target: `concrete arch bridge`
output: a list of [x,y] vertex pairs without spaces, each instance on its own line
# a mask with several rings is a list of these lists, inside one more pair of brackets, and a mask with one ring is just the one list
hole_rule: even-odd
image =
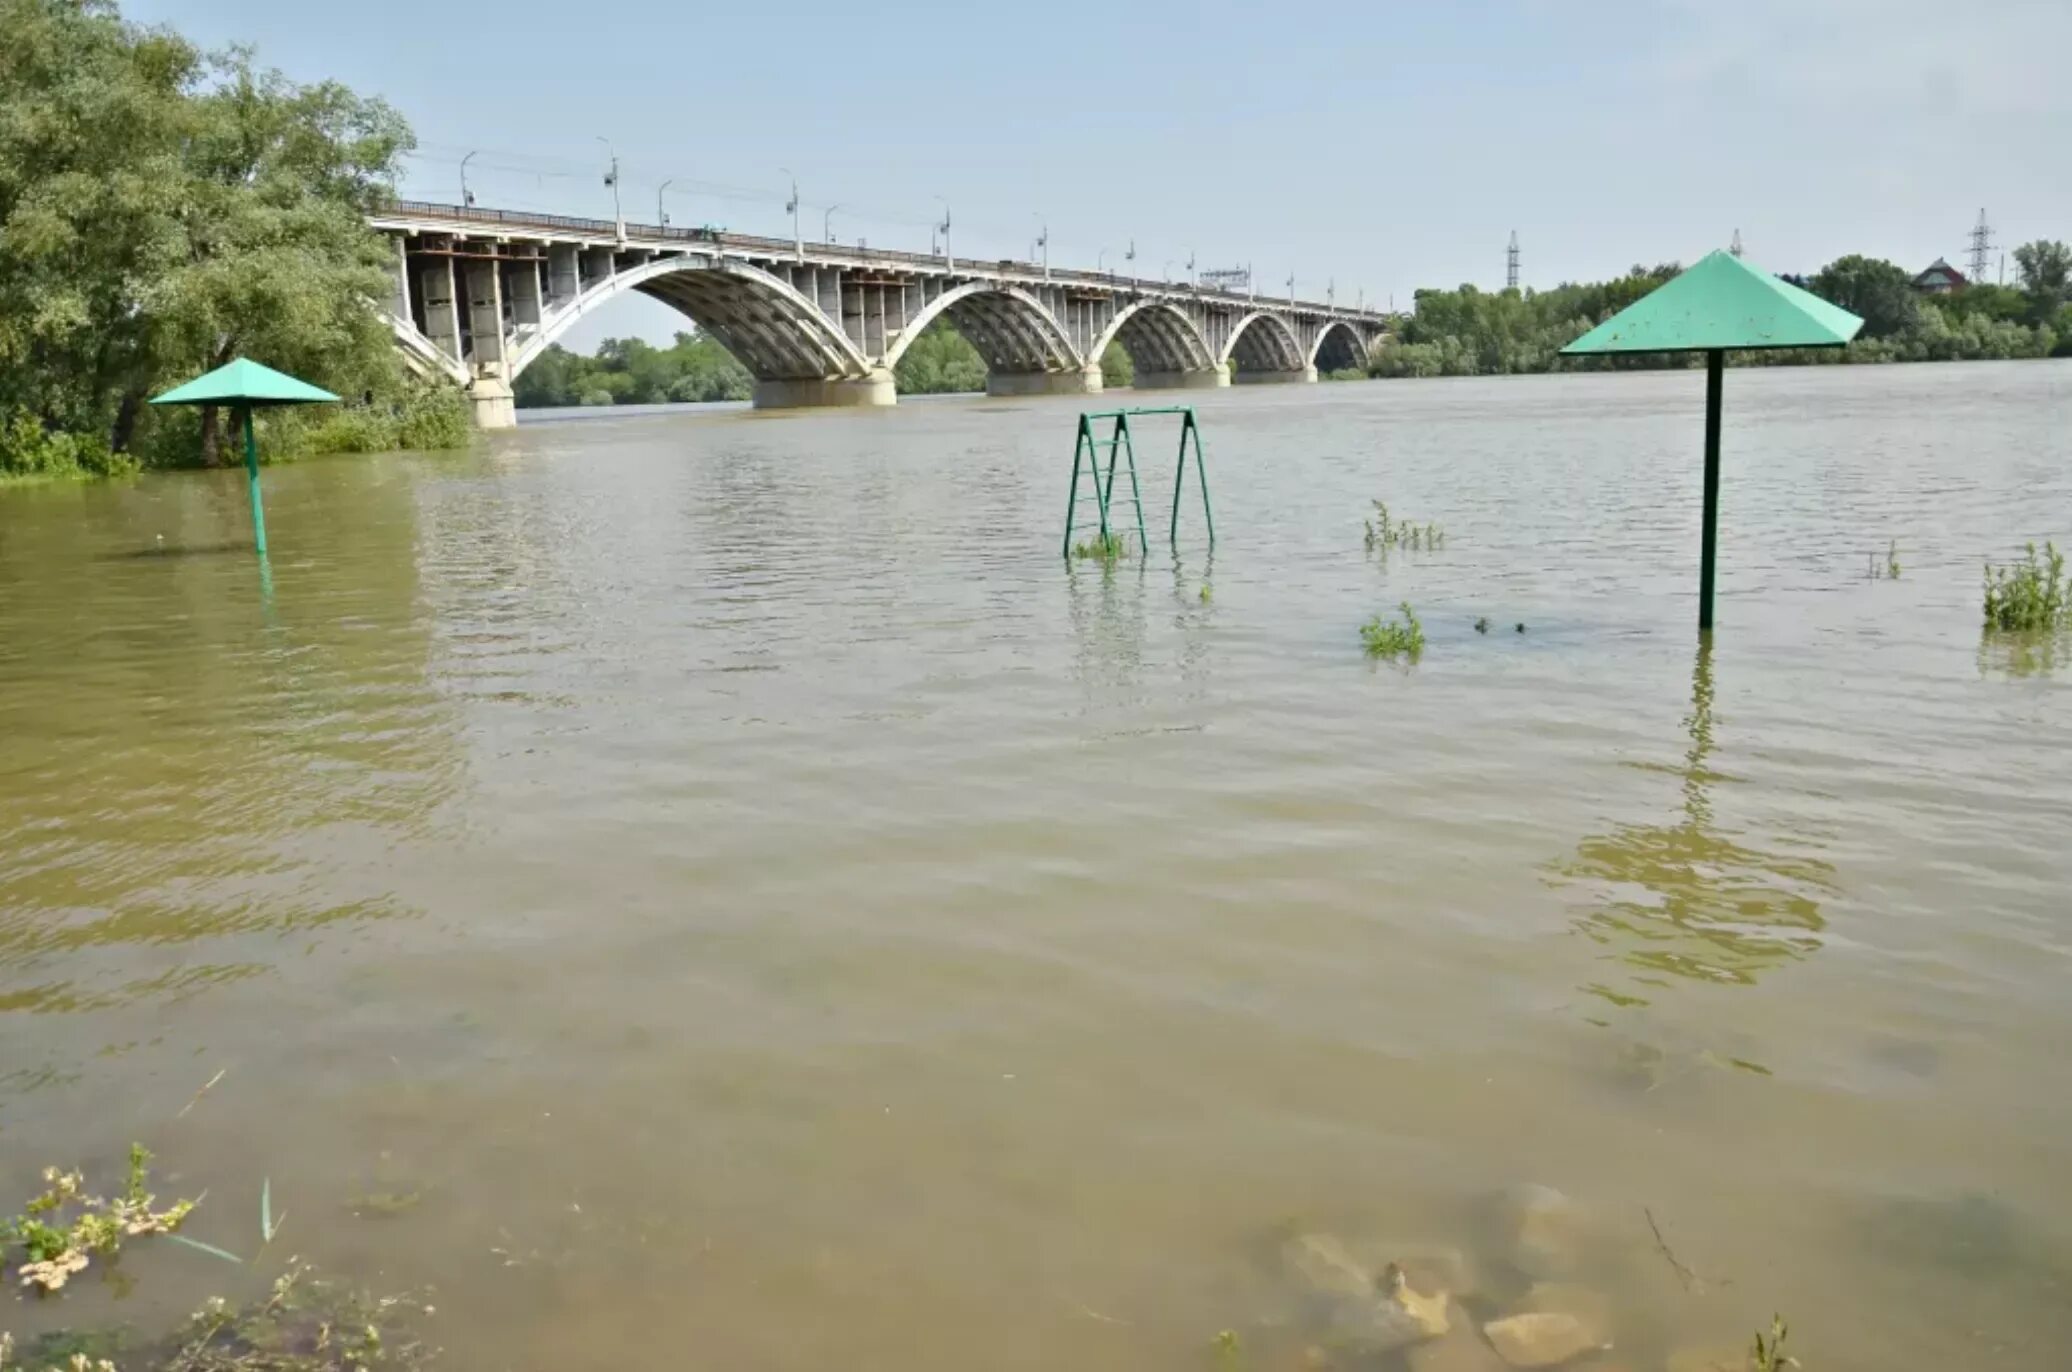
[[406,360],[423,375],[446,377],[468,388],[483,428],[514,424],[511,382],[564,331],[625,291],[638,291],[676,307],[736,356],[754,376],[757,407],[893,404],[895,365],[924,328],[944,314],[984,357],[991,394],[1094,393],[1101,389],[1100,357],[1113,341],[1132,357],[1137,388],[1315,381],[1320,372],[1362,365],[1386,329],[1386,315],[1336,306],[1008,260],[976,262],[952,257],[468,207],[397,201],[370,216],[370,224],[394,243],[392,327]]

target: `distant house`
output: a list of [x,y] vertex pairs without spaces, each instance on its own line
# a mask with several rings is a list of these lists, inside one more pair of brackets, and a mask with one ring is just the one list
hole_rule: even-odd
[[1918,292],[1926,294],[1948,294],[1961,289],[1968,284],[1967,277],[1940,257],[1913,279],[1912,286]]

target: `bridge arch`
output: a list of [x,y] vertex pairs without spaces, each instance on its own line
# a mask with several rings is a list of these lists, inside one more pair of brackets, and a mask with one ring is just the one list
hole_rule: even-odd
[[1278,314],[1255,310],[1243,316],[1232,329],[1225,343],[1218,365],[1227,365],[1234,360],[1240,372],[1299,372],[1306,368],[1310,359],[1290,324]]
[[1309,364],[1323,374],[1350,369],[1366,370],[1369,360],[1369,351],[1358,330],[1345,320],[1329,320],[1318,332],[1315,342],[1308,355]]
[[757,380],[862,379],[873,374],[869,361],[803,294],[770,273],[738,260],[700,254],[687,254],[656,259],[617,272],[586,289],[513,352],[506,379],[515,379],[572,325],[624,291],[635,290],[666,303],[688,316],[746,367]]
[[1171,302],[1152,298],[1135,301],[1121,310],[1095,340],[1088,355],[1097,362],[1112,342],[1120,341],[1137,371],[1153,373],[1197,373],[1213,369],[1217,364],[1210,345],[1193,319]]
[[896,334],[886,349],[882,364],[892,368],[934,320],[947,314],[955,328],[978,351],[992,374],[1080,370],[1086,363],[1055,316],[1032,295],[1018,287],[990,281],[974,281],[946,292],[928,303]]

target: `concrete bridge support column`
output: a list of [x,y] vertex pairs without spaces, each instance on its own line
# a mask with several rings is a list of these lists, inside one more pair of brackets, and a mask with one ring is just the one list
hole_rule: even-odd
[[425,331],[430,340],[455,363],[463,361],[456,285],[452,261],[450,258],[424,268],[420,274],[421,297],[424,305]]
[[825,379],[821,378],[757,380],[752,393],[752,407],[759,409],[890,406],[896,404],[896,384],[890,368],[877,368],[866,378]]
[[998,397],[1045,395],[1084,395],[1101,394],[1104,386],[1102,371],[1096,366],[1073,371],[1018,373],[990,371],[987,380],[987,394]]
[[501,283],[497,262],[470,262],[466,270],[470,334],[470,365],[475,378],[469,387],[476,426],[484,430],[516,427],[514,395],[505,375],[506,356]]
[[581,290],[580,277],[579,250],[575,245],[555,244],[548,248],[547,299],[551,305],[559,306],[575,299]]
[[1231,384],[1229,371],[1221,366],[1205,369],[1181,371],[1138,371],[1134,374],[1133,389],[1143,390],[1162,389],[1211,389],[1225,387]]
[[1317,369],[1313,364],[1298,370],[1253,371],[1239,370],[1234,380],[1240,385],[1313,383],[1319,380]]

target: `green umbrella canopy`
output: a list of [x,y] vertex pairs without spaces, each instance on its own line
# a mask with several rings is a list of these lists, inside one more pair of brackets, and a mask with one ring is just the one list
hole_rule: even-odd
[[1560,350],[1563,355],[1644,352],[1737,350],[1841,346],[1855,336],[1864,323],[1859,317],[1750,265],[1728,252],[1718,250]]
[[241,358],[151,399],[151,404],[240,405],[257,407],[293,404],[339,402],[339,396],[248,359]]

